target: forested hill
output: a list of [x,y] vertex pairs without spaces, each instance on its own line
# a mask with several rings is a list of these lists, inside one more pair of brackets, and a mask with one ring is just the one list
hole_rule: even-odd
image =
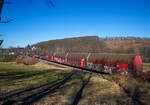
[[105,46],[104,40],[101,40],[99,37],[95,36],[87,36],[83,37],[71,38],[56,40],[53,40],[49,41],[41,42],[33,46],[36,46],[44,50],[46,49],[47,50],[58,52],[64,52],[79,51],[93,51],[99,49],[103,49]]
[[[84,37],[70,38],[55,40],[46,41],[38,43],[31,46],[35,46],[39,50],[45,53],[52,52],[88,52],[86,51],[93,52],[97,52],[101,51],[106,52],[118,52],[133,53],[141,51],[148,51],[150,50],[150,39],[147,39],[131,37],[124,38],[122,37],[105,38],[100,38],[97,36],[86,36]],[[146,50],[145,49],[146,47]]]

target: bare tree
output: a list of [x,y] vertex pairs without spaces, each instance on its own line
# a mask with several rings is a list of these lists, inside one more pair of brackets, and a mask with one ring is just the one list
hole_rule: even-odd
[[5,3],[6,4],[12,4],[9,2],[4,1],[6,0],[0,0],[0,23],[8,23],[13,20],[11,19],[3,21],[2,18],[2,11]]
[[1,17],[2,9],[4,4],[4,0],[0,0],[0,20],[1,22]]
[[[6,4],[10,4],[12,3],[5,1],[7,0],[0,0],[0,23],[8,23],[12,21],[14,19],[4,20],[6,21],[2,20],[2,11],[5,3]],[[50,6],[55,7],[55,6],[52,1],[53,0],[42,0],[44,1],[48,4],[50,4]]]

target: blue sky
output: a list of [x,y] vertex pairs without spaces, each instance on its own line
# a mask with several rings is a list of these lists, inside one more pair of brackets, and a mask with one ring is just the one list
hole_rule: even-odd
[[23,47],[29,44],[34,44],[41,41],[45,41],[49,40],[73,37],[87,36],[96,35],[100,37],[126,36],[145,37],[149,37],[150,33],[150,0],[51,0],[55,3],[55,8],[50,7],[44,0],[6,0],[11,2],[11,5],[5,5],[3,9],[2,16],[4,20],[9,19],[15,19],[11,23],[5,24],[0,24],[0,34],[3,34],[3,36],[0,36],[0,39],[4,39],[3,47],[7,47],[14,46],[14,47],[19,46]]

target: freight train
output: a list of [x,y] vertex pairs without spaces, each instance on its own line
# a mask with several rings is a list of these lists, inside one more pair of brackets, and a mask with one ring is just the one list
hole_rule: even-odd
[[[41,59],[45,59],[45,60],[57,63],[68,65],[76,67],[80,67],[81,68],[90,70],[95,71],[106,73],[111,73],[109,74],[115,73],[119,75],[131,75],[129,74],[138,75],[141,73],[142,73],[142,64],[143,66],[142,57],[140,55],[130,54],[123,54],[99,53],[75,53],[72,52],[68,53],[52,53],[44,56],[42,55],[34,55],[36,57],[40,57]],[[33,56],[33,54],[31,55]]]

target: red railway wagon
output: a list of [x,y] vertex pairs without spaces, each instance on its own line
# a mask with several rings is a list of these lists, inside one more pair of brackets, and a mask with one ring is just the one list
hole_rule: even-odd
[[124,75],[133,74],[141,73],[142,71],[142,59],[140,55],[128,54],[120,54],[96,53],[54,53],[53,55],[49,56],[47,56],[47,60],[53,61],[58,63],[67,64],[73,66],[75,66],[92,70],[100,71],[101,72],[112,73],[116,73],[120,75]]
[[70,65],[84,68],[86,66],[86,62],[84,61],[83,63],[83,60],[87,58],[88,53],[68,53],[67,59],[70,59],[66,61],[70,64]]
[[90,65],[88,66],[93,67],[91,68],[95,70],[99,70],[101,71],[110,73],[114,72],[118,73],[117,72],[121,73],[120,72],[124,75],[132,71],[133,67],[133,63],[134,57],[135,55],[119,54],[108,54],[102,53],[104,54],[98,53],[92,53],[88,60],[88,61]]
[[54,59],[50,59],[53,61],[59,63],[65,64],[66,62],[66,57],[65,59],[66,54],[64,53],[54,53],[54,55],[50,57]]

